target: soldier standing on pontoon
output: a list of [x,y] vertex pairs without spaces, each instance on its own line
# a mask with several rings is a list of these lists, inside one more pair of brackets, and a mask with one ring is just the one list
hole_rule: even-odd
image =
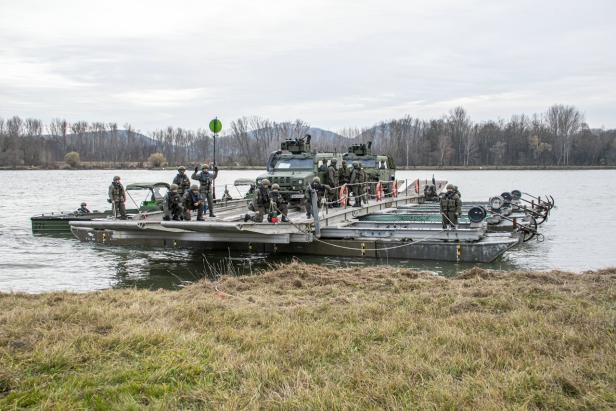
[[176,184],[178,187],[178,193],[181,197],[187,191],[189,190],[191,185],[190,180],[185,173],[186,168],[183,166],[178,167],[178,173],[173,180],[173,184]]
[[447,192],[440,197],[440,208],[442,219],[442,223],[443,229],[447,229],[451,226],[454,230],[458,223],[458,218],[461,213],[462,203],[459,196],[455,191],[455,186],[452,184],[447,184]]
[[327,174],[328,178],[327,178],[329,186],[333,188],[333,189],[328,196],[329,207],[339,207],[338,198],[339,176],[339,172],[336,167],[337,163],[337,159],[333,158],[331,160],[327,170]]
[[207,199],[207,203],[210,217],[215,217],[214,213],[213,198],[212,193],[213,189],[214,181],[217,177],[218,173],[218,168],[215,164],[211,173],[209,170],[209,165],[205,163],[202,167],[202,171],[198,173],[198,166],[196,166],[194,172],[191,177],[191,179],[200,181],[200,192],[205,199]]
[[355,201],[353,207],[361,207],[362,201],[367,203],[367,199],[365,199],[365,193],[366,191],[364,185],[366,181],[366,174],[359,162],[354,161],[349,183],[352,187],[352,190]]
[[347,162],[343,159],[341,163],[341,167],[338,171],[339,175],[339,183],[340,185],[347,184],[350,182],[350,176],[351,172],[348,167]]
[[113,213],[116,219],[119,213],[121,219],[123,220],[127,219],[126,208],[125,210],[126,193],[124,188],[120,181],[122,179],[118,176],[114,176],[112,184],[109,186],[108,195],[109,195],[108,202],[112,204]]

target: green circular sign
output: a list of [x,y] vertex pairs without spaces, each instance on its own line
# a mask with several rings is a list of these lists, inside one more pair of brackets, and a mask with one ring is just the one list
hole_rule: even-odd
[[215,118],[216,119],[211,120],[209,124],[209,129],[214,133],[219,133],[222,129],[222,123],[219,119]]

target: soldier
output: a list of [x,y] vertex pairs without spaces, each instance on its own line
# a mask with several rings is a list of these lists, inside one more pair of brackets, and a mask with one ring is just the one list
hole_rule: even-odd
[[109,186],[108,195],[109,195],[108,202],[112,204],[112,209],[116,219],[119,213],[122,220],[127,219],[126,209],[125,208],[126,194],[123,186],[120,181],[121,180],[119,176],[114,176],[112,184]]
[[178,173],[173,180],[173,184],[176,184],[178,187],[178,195],[183,196],[186,191],[189,190],[191,185],[190,180],[185,173],[186,168],[183,166],[178,167]]
[[182,203],[184,210],[184,218],[187,222],[191,220],[191,210],[197,210],[197,221],[204,221],[203,214],[203,205],[205,200],[202,194],[200,193],[199,188],[195,183],[190,188],[190,190],[186,191],[182,198]]
[[325,184],[321,184],[319,177],[314,177],[312,183],[307,187],[305,192],[306,206],[306,217],[310,218],[314,217],[312,206],[312,199],[313,193],[317,195],[317,207],[320,207],[322,199],[325,195],[333,190],[330,186]]
[[427,201],[434,201],[438,198],[435,185],[429,184],[424,187],[424,199]]
[[182,208],[182,198],[179,193],[179,188],[177,184],[172,184],[169,191],[168,191],[163,200],[163,207],[164,215],[163,220],[168,221],[172,219],[176,221],[181,219],[183,213]]
[[88,214],[92,212],[87,208],[87,204],[84,202],[82,202],[80,206],[81,207],[77,209],[76,213],[79,214]]
[[252,205],[255,212],[255,216],[251,216],[248,214],[245,215],[244,220],[246,222],[250,220],[260,223],[263,222],[263,217],[266,212],[270,207],[270,181],[267,179],[263,179],[261,183],[257,189],[253,198]]
[[270,196],[271,204],[275,211],[282,214],[281,222],[288,222],[287,213],[288,215],[288,209],[287,202],[279,191],[280,187],[278,183],[274,183],[271,188]]
[[[360,182],[365,183],[361,186],[363,187],[362,194],[362,202],[366,204],[368,203],[368,196],[367,194],[369,190],[370,185],[364,184],[369,181],[369,177],[365,170],[362,163],[360,161],[359,163],[359,170]],[[378,178],[377,176],[377,180],[378,182]]]
[[353,169],[351,173],[350,180],[349,184],[352,186],[352,190],[355,201],[353,207],[361,207],[362,201],[368,202],[364,195],[365,191],[364,183],[366,182],[366,174],[359,162],[355,161],[353,163]]
[[191,179],[200,181],[200,192],[207,201],[209,212],[209,217],[215,217],[214,212],[212,192],[214,180],[217,178],[218,171],[218,167],[215,165],[213,168],[213,172],[209,172],[209,165],[205,163],[202,167],[202,171],[198,173],[198,165],[195,169],[191,177]]
[[328,201],[330,202],[329,207],[339,207],[338,198],[338,190],[336,189],[339,185],[339,173],[337,169],[336,170],[337,159],[333,158],[331,161],[327,171],[328,183],[330,187],[334,188],[328,196]]
[[347,184],[350,182],[350,176],[351,172],[349,169],[345,160],[342,160],[341,167],[338,172],[339,172],[339,183],[340,185]]
[[442,217],[442,223],[443,229],[447,229],[452,226],[455,229],[458,222],[458,217],[460,216],[461,212],[462,203],[459,196],[455,192],[455,186],[452,184],[447,184],[447,192],[440,199],[440,209]]

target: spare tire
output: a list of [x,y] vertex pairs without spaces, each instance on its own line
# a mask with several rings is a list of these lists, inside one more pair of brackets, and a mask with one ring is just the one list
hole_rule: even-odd
[[511,193],[513,200],[517,200],[521,199],[522,195],[521,191],[519,190],[512,190]]
[[474,206],[469,209],[467,215],[468,213],[469,220],[473,223],[479,223],[483,221],[486,217],[487,215],[487,211],[482,207],[478,206]]

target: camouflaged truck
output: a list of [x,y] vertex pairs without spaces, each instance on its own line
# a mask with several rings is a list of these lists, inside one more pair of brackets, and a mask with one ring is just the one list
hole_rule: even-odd
[[286,140],[281,143],[281,149],[270,154],[267,163],[267,173],[257,177],[257,186],[264,178],[270,180],[271,184],[277,183],[280,187],[280,191],[291,207],[303,206],[305,189],[312,181],[315,176],[319,176],[322,182],[327,182],[326,176],[329,160],[336,158],[340,165],[341,155],[334,153],[319,153],[311,151],[310,136],[308,135],[303,138]]
[[[368,177],[368,181],[376,182],[379,181],[395,181],[395,176],[396,166],[393,158],[389,155],[379,155],[373,154],[371,149],[372,141],[365,144],[355,144],[349,147],[347,153],[342,154],[342,159],[346,161],[348,167],[352,167],[352,163],[356,161],[361,163]],[[384,184],[384,190],[387,194],[391,188],[389,184]],[[370,184],[370,190],[374,191],[374,186]]]

